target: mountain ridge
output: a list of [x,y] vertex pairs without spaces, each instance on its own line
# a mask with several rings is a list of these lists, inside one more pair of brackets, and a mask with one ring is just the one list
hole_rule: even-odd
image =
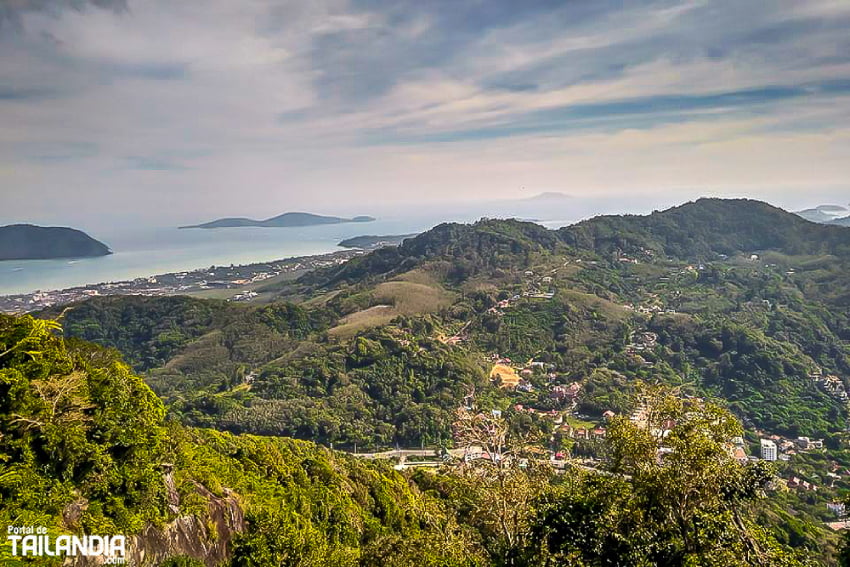
[[767,250],[780,250],[792,254],[833,254],[850,258],[850,232],[841,227],[813,223],[782,209],[758,200],[703,198],[647,215],[601,215],[554,231],[537,224],[511,219],[503,220],[483,219],[473,224],[444,223],[403,242],[397,247],[380,249],[339,266],[315,271],[301,280],[323,286],[359,278],[367,274],[372,277],[384,277],[409,270],[427,260],[439,258],[462,264],[467,261],[493,267],[499,264],[501,255],[525,255],[546,250],[550,252],[562,247],[594,252],[608,258],[621,253],[642,254],[647,250],[693,261]]

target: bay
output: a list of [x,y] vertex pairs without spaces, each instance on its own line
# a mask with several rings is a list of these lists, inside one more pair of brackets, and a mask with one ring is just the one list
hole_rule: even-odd
[[205,268],[214,265],[246,264],[302,256],[321,254],[342,250],[337,244],[344,239],[365,234],[387,235],[421,232],[440,222],[434,219],[407,216],[377,220],[373,222],[284,228],[262,228],[182,229],[171,227],[116,227],[89,233],[113,249],[113,255],[91,258],[43,260],[14,260],[0,261],[0,296],[59,289],[96,283],[127,280],[159,274]]

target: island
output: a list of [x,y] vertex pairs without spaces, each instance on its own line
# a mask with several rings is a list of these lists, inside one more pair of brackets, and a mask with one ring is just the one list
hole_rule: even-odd
[[355,248],[367,250],[389,246],[396,246],[406,239],[414,237],[418,234],[413,232],[412,234],[394,235],[386,235],[382,236],[376,235],[365,235],[357,236],[343,240],[337,245],[345,248]]
[[544,192],[520,200],[528,202],[556,202],[572,200],[572,196],[561,192],[552,191]]
[[303,227],[307,226],[356,222],[373,222],[375,218],[368,216],[358,216],[351,218],[318,215],[310,213],[298,212],[289,212],[263,220],[258,220],[242,217],[224,218],[197,225],[181,226],[180,229],[197,228],[208,229],[242,227]]
[[43,227],[30,224],[14,224],[0,227],[0,260],[54,259],[92,257],[104,256],[112,253],[108,246],[79,230],[65,227]]
[[845,225],[849,210],[843,206],[827,204],[795,212],[795,214],[804,218],[809,221],[824,224],[834,224]]

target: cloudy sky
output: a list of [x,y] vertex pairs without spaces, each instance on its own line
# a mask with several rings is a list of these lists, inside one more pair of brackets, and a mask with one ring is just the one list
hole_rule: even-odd
[[845,0],[648,1],[382,0],[0,0],[0,221],[70,222],[90,216],[114,215],[123,219],[201,220],[226,214],[266,216],[288,210],[369,213],[369,203],[517,198],[544,191],[561,191],[575,196],[745,194],[790,204],[827,195],[850,202],[850,3]]

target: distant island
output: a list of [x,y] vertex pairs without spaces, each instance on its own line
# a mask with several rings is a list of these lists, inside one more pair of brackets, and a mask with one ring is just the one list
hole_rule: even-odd
[[416,232],[411,234],[397,235],[363,235],[345,239],[338,243],[338,246],[348,248],[357,248],[367,250],[388,246],[395,246],[401,244],[405,239],[417,236]]
[[112,253],[109,247],[79,230],[63,227],[44,227],[28,224],[17,224],[0,227],[0,260],[55,259],[105,256]]
[[358,216],[351,218],[318,215],[310,213],[298,212],[289,212],[264,220],[256,220],[242,217],[224,218],[201,224],[188,226],[181,226],[180,229],[197,228],[207,229],[241,227],[270,227],[274,228],[285,227],[302,227],[307,226],[356,222],[373,222],[375,218],[368,216]]
[[837,205],[827,204],[795,212],[796,214],[812,222],[823,224],[834,224],[844,226],[850,226],[850,210],[843,206]]
[[550,192],[543,192],[533,196],[522,199],[520,200],[524,201],[549,202],[554,202],[572,200],[573,196],[560,192],[548,191]]

